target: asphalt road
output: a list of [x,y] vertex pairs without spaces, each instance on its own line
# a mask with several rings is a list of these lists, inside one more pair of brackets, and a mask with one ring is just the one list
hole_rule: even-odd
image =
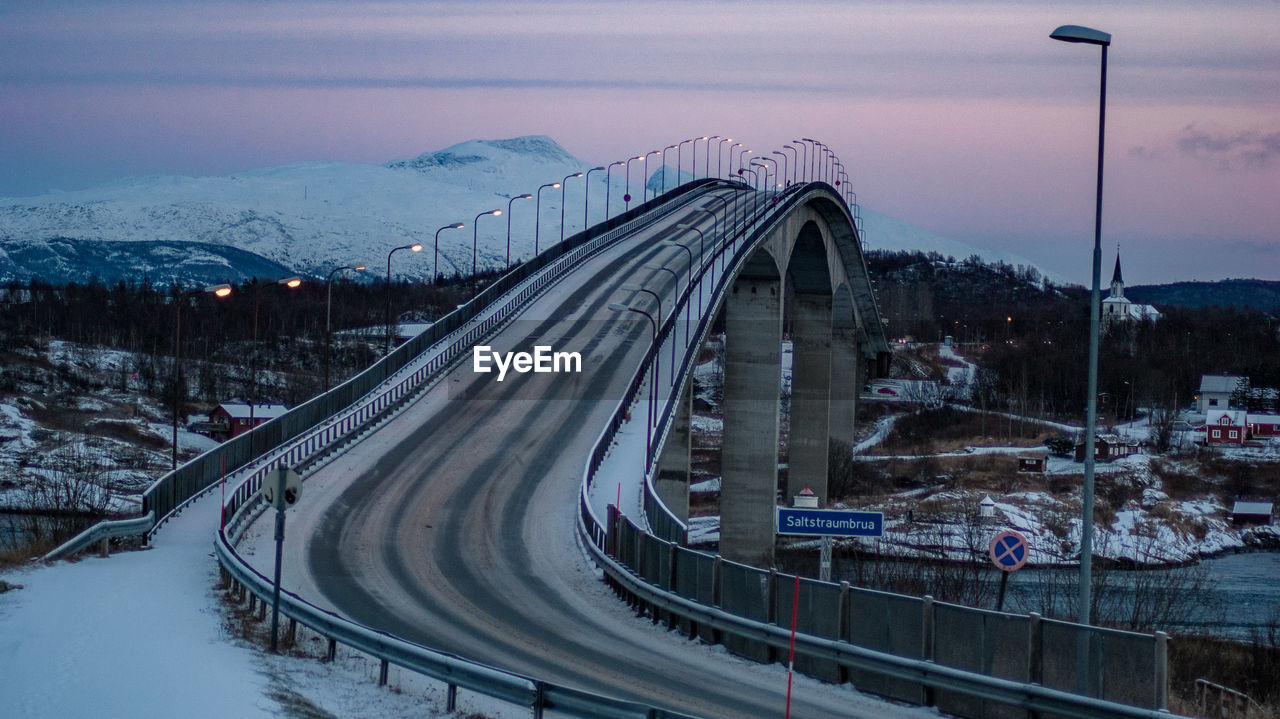
[[[684,254],[682,249],[656,244],[680,222],[710,224],[706,214],[683,208],[657,227],[640,232],[586,263],[531,306],[489,343],[497,350],[527,349],[538,343],[582,354],[582,374],[524,374],[505,378],[475,373],[469,360],[453,370],[446,380],[395,419],[309,479],[303,502],[291,512],[291,540],[286,542],[286,586],[359,622],[434,648],[536,678],[707,717],[780,717],[786,690],[785,668],[759,665],[731,656],[722,648],[699,645],[636,617],[606,589],[577,542],[575,527],[579,481],[591,448],[644,354],[650,330],[639,315],[620,317],[606,306],[629,298],[620,285],[638,281],[654,288],[670,285],[670,275],[642,269],[643,264]],[[802,680],[791,710],[795,717],[880,716],[921,711],[877,702],[848,689]]]

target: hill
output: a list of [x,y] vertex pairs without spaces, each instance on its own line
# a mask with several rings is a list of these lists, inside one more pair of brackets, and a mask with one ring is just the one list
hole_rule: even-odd
[[1196,308],[1215,306],[1232,306],[1257,309],[1275,315],[1280,313],[1280,282],[1256,279],[1230,279],[1213,282],[1182,282],[1160,285],[1126,287],[1126,296],[1135,301],[1147,304]]
[[[322,278],[335,266],[356,263],[379,268],[392,247],[419,242],[431,249],[438,229],[459,221],[467,227],[439,234],[439,274],[470,274],[473,241],[477,242],[478,269],[500,269],[507,261],[508,227],[512,260],[532,256],[536,237],[540,248],[560,238],[562,196],[567,234],[582,229],[584,217],[584,179],[572,178],[560,189],[545,187],[539,200],[510,200],[593,167],[576,158],[548,136],[531,136],[500,140],[471,140],[439,151],[379,165],[315,162],[257,169],[220,177],[133,177],[87,190],[20,198],[0,198],[0,282],[36,280],[54,283],[127,280],[205,284],[262,275],[299,274]],[[977,248],[927,233],[902,221],[863,208],[867,247],[891,250],[918,250],[1016,265],[1031,264],[1022,259]],[[398,258],[391,271],[398,278],[428,279],[433,275],[432,252]],[[606,172],[593,172],[590,178],[591,224],[604,218]],[[614,171],[608,196],[614,214],[626,209],[624,173]],[[655,168],[646,186],[661,190],[664,168]],[[640,182],[632,182],[633,204],[642,198]],[[503,217],[480,217],[477,229],[477,214],[501,209]],[[674,185],[674,170],[667,168],[667,179]]]

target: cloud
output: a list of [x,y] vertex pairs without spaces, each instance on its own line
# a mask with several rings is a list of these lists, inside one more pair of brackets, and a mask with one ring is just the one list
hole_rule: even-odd
[[[1180,131],[1175,141],[1176,148],[1181,155],[1199,160],[1223,170],[1233,170],[1269,167],[1280,155],[1280,131],[1270,132],[1247,130],[1231,133],[1213,132],[1199,128],[1194,124],[1189,124]],[[1140,157],[1145,148],[1135,148]]]

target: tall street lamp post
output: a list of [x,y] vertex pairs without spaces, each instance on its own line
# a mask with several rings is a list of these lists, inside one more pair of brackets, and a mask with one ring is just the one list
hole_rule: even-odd
[[461,229],[465,227],[465,223],[455,222],[437,229],[434,236],[433,247],[432,284],[438,284],[439,280],[438,265],[438,241],[440,233],[445,230],[452,229]]
[[[668,166],[666,160],[666,151],[673,149],[677,149],[677,145],[671,145],[663,148],[661,152],[662,156],[661,158],[663,178],[662,183],[664,194],[667,190],[667,182],[668,174],[667,170]],[[678,176],[677,178],[677,184],[678,182]]]
[[527,193],[511,197],[508,202],[507,221],[506,254],[505,266],[509,271],[511,264],[511,229],[512,205],[515,200],[522,199],[532,199],[533,195]]
[[[705,265],[705,251],[704,246],[705,238],[702,230],[690,224],[682,224],[676,225],[677,229],[692,231],[697,233],[699,237],[699,251],[698,260],[700,275],[699,279],[698,298],[699,315],[701,316],[703,311],[701,273],[702,269]],[[673,239],[673,243],[679,244]],[[712,269],[714,272],[714,263]],[[714,277],[712,280],[714,284]]]
[[[579,172],[566,176],[561,182],[562,196],[560,226],[560,241],[563,242],[565,235],[565,216],[566,194],[567,180],[573,178],[580,178],[584,177],[584,172]],[[585,204],[585,195],[584,202]]]
[[248,284],[253,290],[254,302],[253,325],[253,337],[251,363],[251,387],[249,403],[249,427],[251,431],[255,426],[255,407],[257,403],[257,382],[259,322],[260,295],[262,289],[269,286],[284,287],[291,289],[295,289],[303,283],[299,277],[294,276],[272,281],[270,280],[264,281],[256,278]]
[[704,160],[704,178],[710,178],[710,166],[709,164],[711,155],[710,150],[711,140],[717,140],[721,137],[717,135],[713,135],[708,138],[701,138],[706,140],[704,148],[705,155]]
[[605,218],[607,221],[610,217],[611,173],[612,166],[623,166],[627,165],[627,161],[616,161],[609,164],[606,168],[606,197]]
[[[540,185],[537,190],[537,198],[535,202],[535,238],[534,257],[539,253],[540,219],[540,198],[542,190],[548,188],[555,188],[557,189],[561,187],[561,183],[556,182]],[[492,214],[490,213],[481,213],[484,214]]]
[[626,174],[624,197],[625,208],[629,210],[629,206],[631,195],[629,190],[630,176],[630,161],[643,160],[643,156],[636,156],[627,160],[625,164],[625,176]]
[[324,385],[326,393],[331,387],[330,377],[331,333],[331,306],[333,277],[338,273],[344,271],[362,271],[366,269],[365,265],[348,264],[336,268],[328,273],[326,280],[326,313],[325,336],[324,367]]
[[401,246],[394,248],[388,253],[386,267],[386,300],[385,323],[386,333],[384,343],[384,356],[388,354],[390,350],[391,336],[393,331],[391,320],[391,260],[396,251],[409,250],[415,253],[422,251],[422,246],[419,242],[407,245]]
[[227,284],[220,284],[203,288],[184,291],[175,299],[174,363],[174,398],[172,430],[172,464],[171,469],[176,470],[178,457],[178,430],[180,407],[185,394],[185,383],[182,378],[181,365],[181,308],[187,299],[209,292],[219,298],[228,296],[232,290],[231,286]]
[[732,138],[726,138],[718,139],[716,156],[717,160],[717,170],[716,177],[719,178],[723,176],[723,168],[722,159],[723,145],[726,143],[732,142]]
[[[1096,45],[1101,48],[1100,90],[1094,240],[1092,263],[1092,285],[1090,305],[1090,333],[1088,366],[1087,413],[1085,435],[1085,462],[1082,495],[1082,522],[1078,618],[1080,624],[1087,625],[1091,623],[1091,574],[1093,523],[1095,455],[1095,434],[1096,430],[1100,307],[1101,237],[1107,56],[1112,35],[1090,28],[1065,24],[1052,32],[1050,38],[1061,41]],[[1077,649],[1077,689],[1087,689],[1087,678],[1088,644],[1083,642]]]
[[683,144],[689,143],[691,144],[695,142],[692,138],[681,142],[677,144],[677,166],[676,187],[680,186],[682,184],[682,150]]
[[590,173],[597,171],[602,171],[606,168],[597,166],[591,169],[586,172],[584,182],[584,231],[589,225],[589,220],[588,216],[589,202]]
[[[477,293],[478,286],[477,279],[478,253],[478,222],[479,218],[487,215],[500,216],[503,212],[499,209],[496,209],[480,213],[476,217],[473,223],[473,263],[471,277],[473,299]],[[535,241],[535,256],[536,254],[536,239]]]
[[654,408],[654,404],[656,400],[656,385],[658,373],[657,336],[657,323],[652,315],[642,310],[620,303],[609,303],[608,308],[615,312],[624,312],[629,311],[642,315],[649,320],[652,332],[649,353],[653,359],[650,376],[650,389],[648,401],[648,414],[646,422],[646,450],[644,470],[643,474],[647,474],[648,469],[652,462],[652,435]]
[[[644,190],[641,197],[648,198],[648,187],[650,176],[647,169],[647,160],[650,155],[658,155],[661,160],[662,151],[658,150],[650,151],[644,155],[643,171],[644,179]],[[659,193],[655,188],[654,192],[654,196],[657,197]],[[665,187],[662,191],[665,192]]]

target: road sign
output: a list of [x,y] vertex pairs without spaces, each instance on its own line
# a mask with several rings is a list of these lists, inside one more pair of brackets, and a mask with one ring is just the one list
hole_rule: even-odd
[[858,536],[879,537],[883,535],[883,513],[877,512],[838,510],[802,509],[777,507],[777,533],[787,535],[818,536]]
[[1006,572],[1016,571],[1024,566],[1028,558],[1029,548],[1027,540],[1017,532],[1005,531],[997,535],[991,542],[989,552],[992,560],[996,567]]
[[280,510],[293,505],[299,498],[301,489],[300,478],[297,472],[287,468],[280,467],[264,477],[260,491],[264,500],[270,505]]

